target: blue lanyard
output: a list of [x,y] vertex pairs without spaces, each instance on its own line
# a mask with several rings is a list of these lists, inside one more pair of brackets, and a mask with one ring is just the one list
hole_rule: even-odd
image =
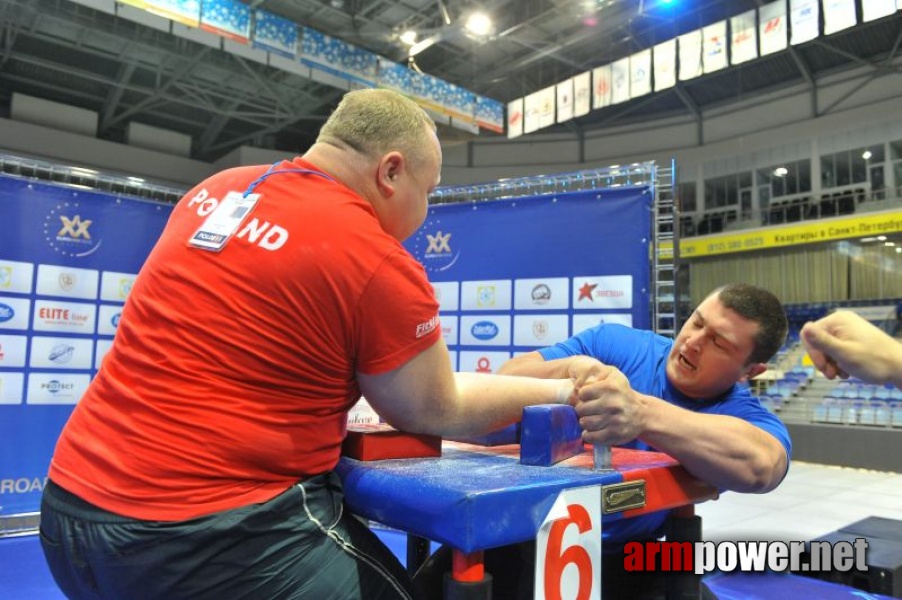
[[244,199],[251,194],[257,186],[263,182],[267,178],[272,175],[287,173],[296,173],[314,175],[322,177],[330,181],[335,181],[334,178],[322,172],[308,169],[287,169],[276,171],[275,167],[281,163],[277,162],[271,165],[265,173],[251,183],[243,194]]

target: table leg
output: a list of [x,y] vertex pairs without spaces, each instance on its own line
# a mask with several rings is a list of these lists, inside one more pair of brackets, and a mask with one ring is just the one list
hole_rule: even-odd
[[452,572],[444,576],[444,600],[492,600],[492,576],[484,571],[484,555],[482,551],[467,554],[457,550],[452,550]]
[[[686,542],[693,542],[701,541],[701,517],[694,514],[694,505],[687,505],[674,510],[668,518],[666,526],[666,541]],[[666,600],[697,600],[700,596],[701,576],[691,571],[687,572],[672,572],[667,576]]]
[[412,578],[429,557],[430,545],[430,541],[425,538],[408,533],[407,538],[406,558],[407,572]]

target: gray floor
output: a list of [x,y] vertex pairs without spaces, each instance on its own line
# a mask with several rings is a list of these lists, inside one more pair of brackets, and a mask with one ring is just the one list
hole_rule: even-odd
[[776,490],[764,495],[729,493],[723,494],[720,499],[696,506],[696,514],[702,517],[703,539],[713,541],[800,541],[811,540],[866,517],[873,516],[902,520],[902,474],[793,462],[786,478]]

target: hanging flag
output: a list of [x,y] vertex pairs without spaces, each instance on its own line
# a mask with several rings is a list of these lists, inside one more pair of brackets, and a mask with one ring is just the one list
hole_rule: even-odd
[[788,29],[786,22],[786,0],[778,0],[759,8],[759,37],[761,46],[760,51],[762,56],[783,50],[787,48]]
[[557,122],[561,123],[573,118],[573,96],[574,92],[573,79],[571,78],[556,85],[556,96]]
[[686,80],[698,77],[702,74],[702,30],[696,30],[678,37],[679,61],[679,80]]
[[731,18],[730,22],[731,36],[731,64],[735,65],[755,59],[758,55],[757,46],[756,14],[754,9]]
[[863,22],[869,22],[890,15],[896,10],[902,10],[902,0],[896,0],[895,7],[893,0],[862,0]]
[[855,26],[857,23],[855,0],[823,0],[824,4],[824,35],[828,35]]
[[819,34],[819,5],[818,0],[790,0],[790,17],[791,31],[790,44],[795,45],[800,44],[815,39]]
[[675,38],[653,46],[654,88],[655,92],[672,87],[676,84],[676,54],[677,42]]
[[519,98],[512,101],[507,104],[507,134],[508,138],[513,138],[520,137],[524,131],[524,98]]
[[728,66],[727,47],[727,24],[725,20],[704,27],[702,31],[703,39],[703,68],[705,74],[726,68]]
[[611,71],[612,93],[611,100],[612,104],[624,102],[630,99],[630,77],[629,56],[611,64]]
[[611,105],[612,88],[611,81],[611,65],[609,64],[593,69],[592,73],[593,85],[593,109],[599,109]]
[[634,54],[629,57],[630,79],[629,89],[630,91],[630,97],[634,98],[651,93],[652,89],[651,71],[652,65],[652,58],[651,49],[647,49]]
[[587,71],[573,77],[574,97],[574,105],[573,114],[575,118],[589,113],[591,106],[591,72]]

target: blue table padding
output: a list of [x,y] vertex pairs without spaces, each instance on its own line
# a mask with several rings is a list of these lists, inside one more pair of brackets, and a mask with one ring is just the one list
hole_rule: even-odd
[[[545,467],[520,465],[516,453],[508,456],[450,446],[446,442],[442,458],[430,458],[363,462],[343,457],[336,469],[344,484],[347,504],[355,514],[416,535],[447,544],[466,553],[533,539],[561,490],[569,488],[618,483],[623,480],[621,472],[601,473],[588,468],[564,466]],[[604,516],[605,522],[622,518],[618,513]]]
[[891,600],[890,596],[866,592],[842,585],[799,575],[776,573],[738,573],[718,573],[706,576],[703,581],[719,600],[795,600],[806,599],[829,600]]
[[582,432],[575,409],[568,405],[537,405],[524,408],[521,422],[520,457],[521,465],[550,466],[583,452]]

